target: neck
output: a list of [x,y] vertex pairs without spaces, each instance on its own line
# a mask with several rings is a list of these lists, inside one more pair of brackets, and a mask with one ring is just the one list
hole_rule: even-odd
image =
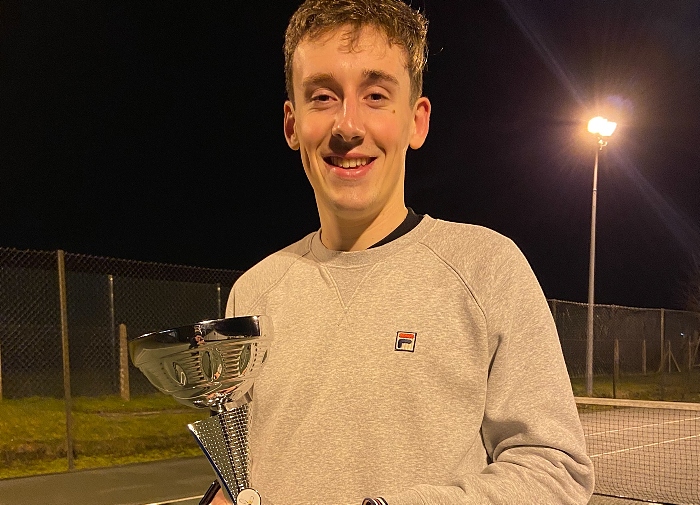
[[336,213],[320,213],[321,227],[321,242],[329,249],[339,251],[354,251],[365,250],[385,237],[401,224],[408,212],[403,202],[394,209],[383,209],[379,213],[365,216],[343,216]]

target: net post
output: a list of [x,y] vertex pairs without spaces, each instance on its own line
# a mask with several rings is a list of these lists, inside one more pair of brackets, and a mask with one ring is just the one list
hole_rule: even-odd
[[647,374],[647,365],[646,344],[646,339],[642,339],[642,372],[645,377]]

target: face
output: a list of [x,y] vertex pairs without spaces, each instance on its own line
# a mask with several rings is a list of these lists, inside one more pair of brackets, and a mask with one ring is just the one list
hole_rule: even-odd
[[428,132],[430,102],[423,96],[414,103],[410,102],[410,81],[403,49],[396,45],[389,45],[384,35],[370,27],[364,27],[354,45],[350,48],[346,28],[338,29],[313,40],[304,39],[297,47],[293,59],[294,103],[285,102],[285,135],[290,146],[300,152],[306,174],[314,190],[321,221],[326,217],[354,220],[390,216],[393,212],[405,214],[403,186],[406,152],[409,146],[415,149],[422,145]]

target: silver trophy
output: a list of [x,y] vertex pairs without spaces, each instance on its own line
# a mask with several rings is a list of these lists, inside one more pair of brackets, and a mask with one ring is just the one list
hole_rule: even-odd
[[272,338],[272,324],[267,316],[248,316],[198,322],[192,325],[146,334],[130,341],[129,346],[132,361],[160,391],[172,396],[180,403],[197,408],[208,408],[212,414],[210,418],[187,425],[214,469],[218,480],[205,495],[201,504],[209,503],[220,485],[235,503],[249,505],[260,504],[260,496],[250,485],[248,444],[247,443],[249,403],[252,399],[253,382],[266,358]]

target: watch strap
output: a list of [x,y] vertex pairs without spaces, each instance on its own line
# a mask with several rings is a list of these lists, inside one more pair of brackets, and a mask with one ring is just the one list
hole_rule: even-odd
[[365,498],[362,503],[362,505],[388,505],[388,504],[384,498],[380,497],[375,497],[377,498]]

